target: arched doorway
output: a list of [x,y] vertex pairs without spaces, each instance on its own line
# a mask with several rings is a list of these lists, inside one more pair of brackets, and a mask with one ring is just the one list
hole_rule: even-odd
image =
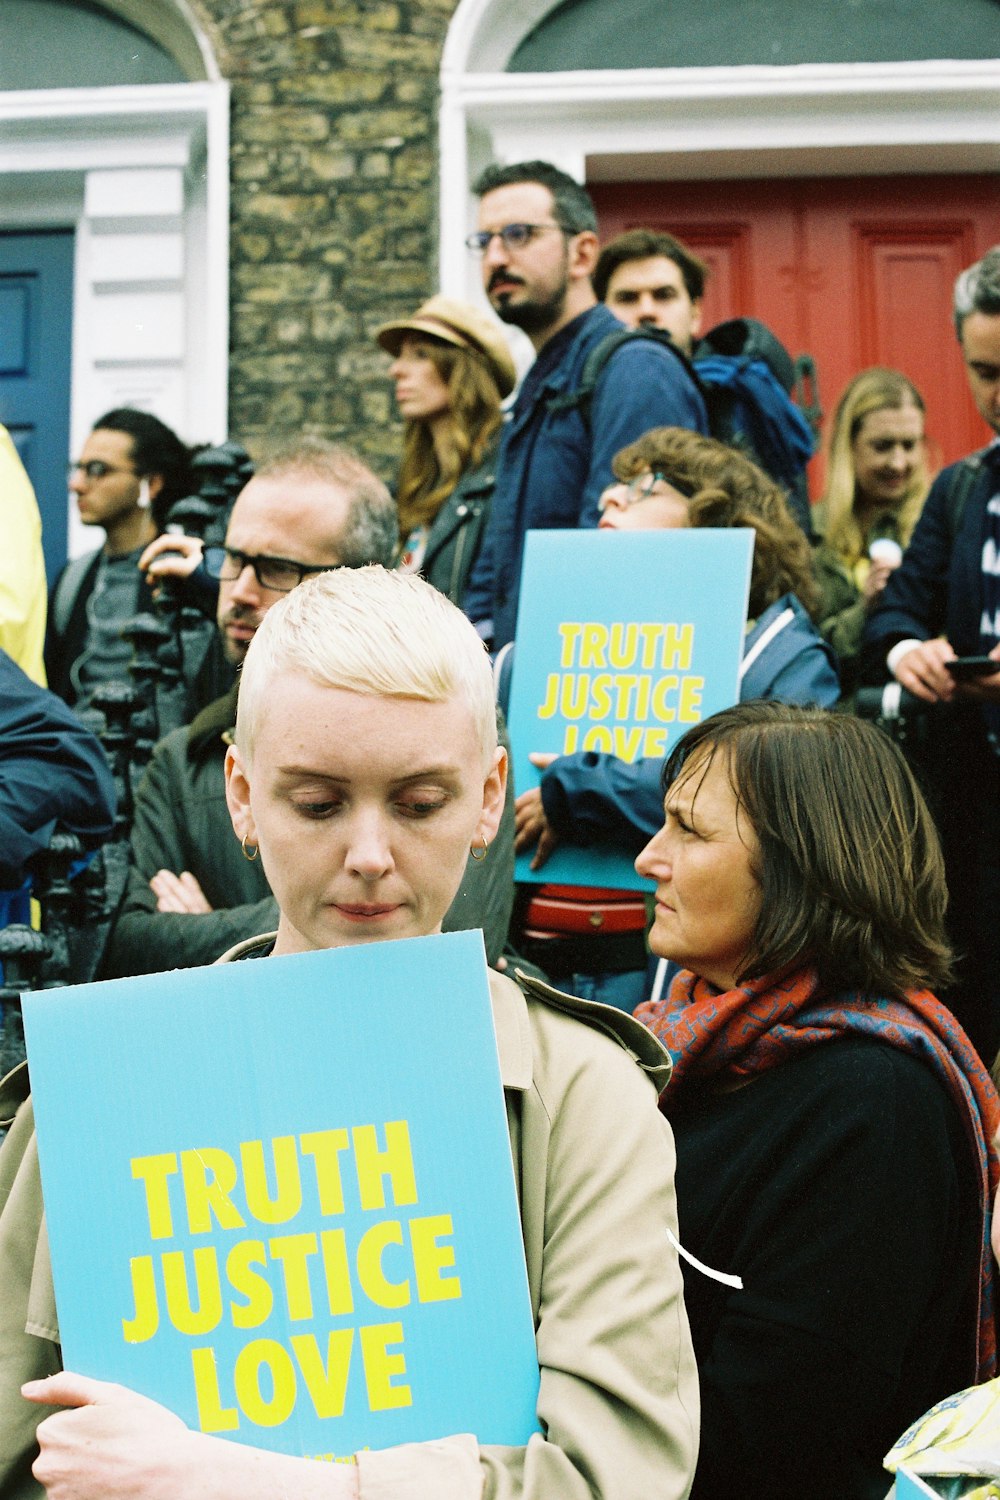
[[[220,439],[226,432],[228,333],[228,89],[185,0],[5,0],[0,9],[0,197],[4,203],[4,234],[0,236],[0,294],[22,313],[23,336],[13,340],[7,380],[0,387],[0,412],[29,458],[46,524],[47,565],[94,545],[66,506],[65,463],[101,411],[125,404],[153,410],[190,441]],[[57,355],[67,363],[64,391],[58,382]],[[46,329],[44,349],[34,335]]]
[[[472,210],[468,184],[484,161],[546,157],[592,186],[612,232],[625,220],[667,222],[684,201],[685,224],[697,224],[697,199],[743,197],[738,220],[755,184],[766,183],[778,195],[789,180],[832,185],[839,180],[880,179],[907,186],[917,198],[928,176],[965,186],[973,200],[1000,170],[1000,7],[995,0],[916,0],[907,8],[908,32],[858,26],[859,8],[846,0],[724,0],[700,10],[674,0],[525,0],[515,8],[497,0],[460,0],[442,59],[440,280],[454,294],[478,295],[474,273],[461,248]],[[1000,233],[991,193],[984,229],[952,224],[936,269],[935,297],[945,308],[954,259],[970,259]],[[967,404],[956,354],[939,308],[933,315],[949,360],[948,379]],[[825,392],[828,404],[856,351],[838,353]],[[870,17],[897,15],[892,7],[868,7]],[[899,223],[908,231],[919,227],[905,211]],[[967,423],[955,443],[966,447]]]

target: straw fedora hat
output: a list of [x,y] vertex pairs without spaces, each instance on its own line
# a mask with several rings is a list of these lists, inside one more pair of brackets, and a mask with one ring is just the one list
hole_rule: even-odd
[[509,395],[516,383],[516,369],[505,338],[499,328],[488,316],[473,305],[437,294],[424,303],[411,318],[391,321],[377,328],[375,338],[380,346],[395,357],[399,354],[404,336],[407,332],[423,333],[449,344],[471,350],[483,356],[491,367],[502,397]]

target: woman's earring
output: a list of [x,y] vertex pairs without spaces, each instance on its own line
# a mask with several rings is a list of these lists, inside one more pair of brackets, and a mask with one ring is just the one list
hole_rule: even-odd
[[486,858],[489,845],[487,839],[483,836],[482,843],[482,849],[479,851],[474,847],[470,849],[470,853],[473,860],[480,862]]
[[247,832],[241,840],[241,847],[244,858],[251,862],[257,859],[259,851],[259,845],[250,845],[252,852],[248,852],[248,845],[249,835]]
[[140,509],[149,509],[151,502],[150,491],[148,479],[144,477],[140,481],[139,493],[137,501],[137,504]]

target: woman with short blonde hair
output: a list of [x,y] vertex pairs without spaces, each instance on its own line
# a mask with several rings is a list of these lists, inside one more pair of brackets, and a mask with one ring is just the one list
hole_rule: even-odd
[[[166,1409],[124,1388],[62,1371],[30,1100],[23,1103],[0,1156],[0,1265],[5,1271],[0,1317],[0,1491],[7,1500],[35,1500],[42,1487],[77,1500],[148,1500],[210,1494],[218,1500],[376,1500],[583,1500],[686,1500],[697,1450],[698,1388],[681,1295],[670,1126],[656,1106],[671,1063],[654,1036],[630,1019],[556,993],[539,981],[490,972],[489,991],[538,1358],[537,1428],[522,1445],[497,1445],[476,1432],[441,1430],[429,1440],[347,1454],[336,1464],[267,1451],[267,1429],[257,1449],[189,1429]],[[422,580],[375,567],[324,571],[305,580],[270,609],[247,650],[235,743],[227,752],[227,798],[236,838],[264,865],[279,907],[278,928],[230,949],[223,960],[237,963],[438,933],[471,854],[489,860],[503,805],[506,755],[496,742],[490,663],[474,628],[455,606]],[[381,1030],[378,989],[330,984],[328,1005],[368,1008],[374,1043],[420,1069],[421,1010],[414,999],[410,1034]],[[330,1120],[337,1120],[353,1059],[331,1043],[328,1053]],[[477,1108],[460,1068],[437,1085],[461,1112]],[[484,1390],[504,1374],[487,1339],[481,1350]],[[213,1089],[228,1059],[211,1057]],[[36,1458],[35,1425],[52,1405],[66,1407],[40,1423]]]

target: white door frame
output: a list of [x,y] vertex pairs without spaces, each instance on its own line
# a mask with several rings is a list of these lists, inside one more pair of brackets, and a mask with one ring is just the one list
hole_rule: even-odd
[[[95,418],[109,408],[133,404],[153,411],[189,441],[221,441],[227,433],[229,297],[229,85],[219,82],[0,93],[0,193],[4,229],[69,228],[75,232],[70,439],[76,452]],[[94,539],[71,527],[71,554]]]
[[519,41],[553,8],[554,0],[460,0],[449,29],[441,65],[439,270],[441,288],[451,295],[481,298],[477,272],[462,244],[475,215],[469,185],[485,162],[542,158],[553,162],[581,181],[1000,172],[1000,65],[994,60],[582,71],[532,74],[503,72]]

